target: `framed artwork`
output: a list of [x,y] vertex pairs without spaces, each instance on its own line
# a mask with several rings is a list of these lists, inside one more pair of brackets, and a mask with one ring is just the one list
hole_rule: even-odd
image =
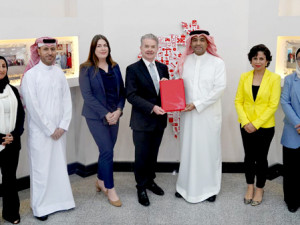
[[[35,41],[35,39],[18,39],[16,40],[0,40],[0,55],[6,58],[8,65],[8,75],[10,80],[12,84],[16,86],[20,84],[20,80],[22,76],[26,66],[30,59],[30,47]],[[78,37],[74,36],[72,37],[55,37],[58,41],[55,64],[63,70],[68,80],[69,79],[74,78],[78,78],[79,74],[79,66],[78,43]]]
[[63,45],[62,44],[58,44],[57,46],[57,50],[63,50]]
[[295,54],[298,48],[300,48],[300,41],[287,41],[286,46],[286,51],[287,55],[286,64],[287,69],[296,69],[296,63]]
[[295,55],[296,51],[300,48],[300,36],[279,36],[277,40],[277,44],[276,65],[276,70],[275,68],[276,73],[280,74],[283,78],[287,75],[288,75],[294,72],[296,68],[296,62]]

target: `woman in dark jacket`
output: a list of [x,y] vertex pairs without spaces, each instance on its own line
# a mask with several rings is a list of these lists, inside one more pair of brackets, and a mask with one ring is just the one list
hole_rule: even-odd
[[90,131],[99,149],[100,155],[98,161],[98,167],[96,187],[98,191],[103,191],[108,197],[109,202],[114,206],[119,207],[122,205],[114,187],[113,176],[113,151],[117,138],[120,117],[125,103],[125,95],[124,84],[118,64],[112,60],[110,46],[108,41],[104,35],[96,35],[92,40],[88,59],[85,63],[81,64],[80,69],[79,82],[81,91],[84,101],[82,114],[86,119]]
[[6,59],[0,55],[0,141],[0,166],[2,174],[3,207],[2,216],[4,219],[14,224],[20,223],[19,209],[20,205],[17,188],[16,179],[16,173],[19,157],[19,151],[21,148],[21,144],[20,137],[24,130],[24,119],[25,115],[24,111],[17,88],[9,84],[9,80],[7,75],[8,65]]

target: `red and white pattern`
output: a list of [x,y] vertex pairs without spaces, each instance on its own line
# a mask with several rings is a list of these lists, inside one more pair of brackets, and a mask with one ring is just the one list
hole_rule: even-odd
[[[179,77],[177,73],[175,73],[180,58],[181,58],[182,54],[179,50],[179,46],[186,46],[186,37],[191,31],[200,29],[199,25],[197,25],[197,20],[191,20],[193,21],[189,24],[185,22],[181,22],[183,30],[186,34],[178,35],[173,34],[166,36],[158,36],[159,42],[159,47],[157,55],[156,60],[168,66],[169,71],[170,79],[178,79]],[[180,131],[180,112],[172,112],[168,114],[168,121],[172,124],[172,128],[174,133],[174,137],[177,138]],[[141,53],[138,56],[139,60],[141,57]]]

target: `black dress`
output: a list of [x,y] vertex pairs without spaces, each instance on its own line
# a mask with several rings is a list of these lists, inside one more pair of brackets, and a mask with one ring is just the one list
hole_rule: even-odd
[[[23,106],[21,102],[20,97],[18,91],[15,87],[10,85],[16,97],[18,102],[16,122],[15,129],[11,133],[14,139],[12,143],[6,146],[6,148],[0,152],[0,166],[2,174],[2,190],[3,204],[2,217],[9,222],[13,222],[20,219],[19,210],[20,205],[17,188],[16,177],[16,172],[18,164],[19,158],[19,152],[21,148],[21,144],[20,137],[24,130],[24,122],[25,114]],[[1,139],[7,135],[0,133],[0,140]]]

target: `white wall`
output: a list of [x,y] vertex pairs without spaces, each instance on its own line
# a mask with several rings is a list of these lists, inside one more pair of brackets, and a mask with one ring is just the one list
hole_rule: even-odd
[[[0,35],[0,40],[13,39],[21,39],[34,38],[44,36],[54,36],[58,37],[69,36],[79,36],[79,43],[80,63],[86,58],[89,50],[88,46],[95,33],[101,33],[103,27],[101,18],[102,2],[98,0],[79,1],[77,0],[52,0],[48,9],[49,1],[41,0],[12,1],[0,0],[1,9],[0,18],[4,21]],[[67,156],[68,164],[79,161],[85,163],[85,155],[90,153],[81,149],[79,152],[77,146],[79,125],[77,121],[81,119],[80,112],[82,105],[80,91],[78,87],[73,87],[71,91],[73,103],[73,117],[68,134],[67,151]],[[22,138],[22,149],[20,155],[20,161],[17,173],[18,177],[28,176],[29,172],[26,143],[26,130]],[[71,11],[77,9],[77,13],[72,12],[64,7],[71,3],[77,4],[77,7],[71,7]]]
[[[273,56],[273,59],[269,67],[270,71],[275,71],[276,59],[277,36],[299,36],[299,29],[300,17],[294,16],[295,17],[285,16],[279,16],[280,9],[279,6],[279,0],[272,1],[268,0],[250,0],[251,3],[249,9],[250,14],[249,19],[249,26],[248,45],[251,46],[262,43],[266,45],[271,51]],[[270,149],[269,160],[269,164],[273,163],[278,162],[282,163],[282,147],[280,143],[283,127],[283,122],[284,115],[280,105],[276,115],[276,124],[275,135]],[[293,1],[286,1],[285,9],[286,7],[287,9],[289,4],[294,4]],[[281,2],[280,7],[284,7]]]
[[[79,36],[79,50],[80,62],[84,61],[87,57],[91,40],[94,35],[100,33],[105,35],[110,42],[112,50],[112,57],[119,63],[124,78],[126,66],[136,61],[136,57],[139,52],[140,38],[143,34],[151,32],[159,36],[171,34],[182,34],[181,21],[190,22],[195,18],[202,29],[208,29],[213,37],[214,35],[218,51],[226,63],[228,84],[223,99],[223,117],[222,140],[223,162],[243,162],[243,151],[237,118],[234,106],[234,98],[240,74],[251,69],[247,57],[247,53],[252,46],[261,43],[267,44],[273,55],[273,61],[270,67],[270,71],[275,71],[276,44],[277,36],[282,35],[298,36],[296,27],[300,22],[300,17],[278,17],[278,10],[279,0],[247,0],[243,1],[237,0],[187,0],[183,2],[178,0],[154,0],[150,1],[142,0],[89,0],[85,1],[75,0],[52,0],[59,6],[64,7],[71,2],[78,3],[77,7],[73,7],[71,13],[66,9],[56,12],[51,8],[51,12],[44,14],[43,10],[35,0],[26,0],[26,4],[21,5],[24,10],[19,10],[11,16],[7,12],[15,10],[13,1],[1,1],[1,5],[5,5],[6,13],[1,15],[3,23],[0,39],[12,39],[33,38],[46,35],[51,36]],[[88,165],[97,161],[98,151],[84,120],[81,116],[82,99],[79,88],[75,87],[71,89],[73,101],[73,118],[68,135],[68,163],[77,162]],[[134,150],[129,122],[131,105],[127,103],[121,121],[118,139],[115,149],[115,161],[133,161],[134,155]],[[169,125],[165,132],[159,155],[159,161],[179,161],[180,152],[178,140],[174,139]],[[283,114],[280,108],[276,115],[277,124],[275,137],[270,150],[269,159],[269,165],[282,161],[280,140]],[[23,139],[23,145],[17,177],[28,176],[27,153],[24,134]],[[28,14],[34,8],[34,13]]]
[[[235,143],[237,138],[239,139],[239,133],[237,129],[231,132],[226,132],[232,128],[232,124],[237,127],[236,116],[233,100],[238,79],[235,78],[245,70],[246,60],[242,60],[237,64],[233,58],[242,59],[247,51],[248,35],[248,1],[240,1],[236,0],[226,1],[219,0],[205,1],[197,1],[189,0],[185,1],[183,5],[178,1],[165,1],[155,0],[151,1],[125,0],[103,1],[104,13],[104,33],[108,37],[113,48],[113,56],[119,63],[122,69],[123,75],[127,66],[136,60],[136,56],[139,51],[140,38],[143,34],[151,32],[157,35],[182,34],[181,22],[186,22],[190,23],[193,19],[196,19],[201,28],[209,30],[214,37],[220,53],[226,63],[228,75],[228,87],[225,93],[223,116],[224,114],[223,135],[223,161],[242,161],[242,156],[240,146],[240,142]],[[159,154],[159,161],[179,161],[180,152],[178,140],[175,140],[171,131],[171,127],[167,127]],[[128,152],[128,144],[125,148],[121,146],[128,141],[128,135],[119,136],[115,154],[118,160],[132,160],[134,151],[131,139]],[[130,105],[126,104],[125,115],[121,124],[120,133],[127,133],[131,131],[127,126],[130,115]],[[124,121],[126,121],[126,125],[124,127]],[[113,18],[122,18],[121,20]]]
[[299,12],[300,4],[299,0],[279,0],[279,16],[300,16],[300,10]]

